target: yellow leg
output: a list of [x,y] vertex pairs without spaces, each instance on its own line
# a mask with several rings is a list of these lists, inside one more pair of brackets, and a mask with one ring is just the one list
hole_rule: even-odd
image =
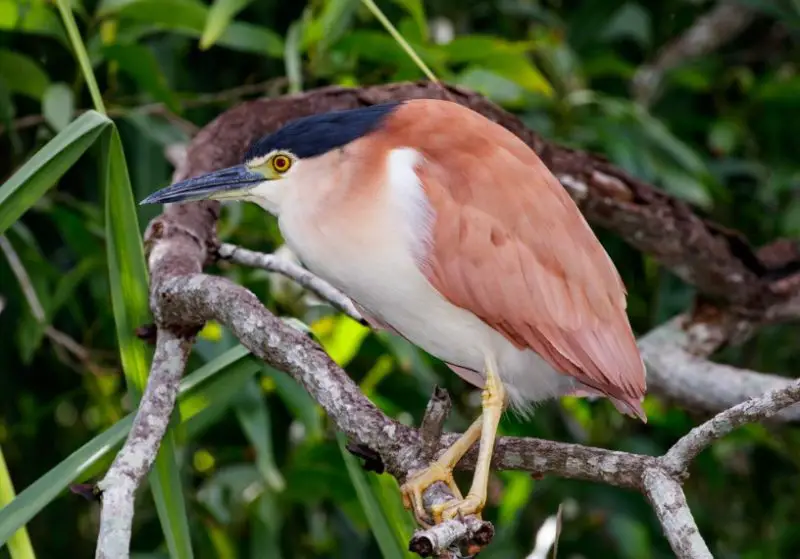
[[[435,524],[460,515],[479,514],[485,505],[490,467],[497,427],[505,404],[505,389],[491,360],[487,360],[486,371],[487,378],[482,397],[482,405],[483,413],[453,445],[426,469],[412,476],[401,488],[404,504],[408,508],[413,508],[416,519],[421,525],[427,525],[427,517],[422,500],[422,494],[429,486],[438,481],[446,483],[451,489],[456,499],[432,508]],[[479,455],[471,487],[466,499],[462,498],[452,476],[453,468],[479,437],[480,439]]]
[[[426,526],[430,524],[426,521],[427,515],[423,503],[422,495],[427,488],[438,481],[446,483],[459,502],[462,498],[460,491],[453,479],[452,471],[458,462],[480,436],[482,426],[482,422],[479,417],[441,456],[427,467],[411,476],[401,488],[404,506],[408,509],[412,509],[418,524]],[[439,523],[440,519],[434,518],[434,522]]]
[[506,392],[492,360],[487,360],[486,369],[486,382],[482,397],[482,423],[479,453],[471,486],[466,498],[459,501],[450,501],[434,508],[433,513],[437,522],[448,520],[461,515],[480,514],[486,503],[491,460],[493,453],[497,429],[505,404]]

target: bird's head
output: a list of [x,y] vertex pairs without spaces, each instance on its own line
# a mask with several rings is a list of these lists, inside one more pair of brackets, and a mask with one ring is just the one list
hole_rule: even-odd
[[156,192],[144,199],[140,204],[168,203],[207,200],[252,201],[278,216],[286,192],[297,187],[303,176],[317,175],[325,172],[326,161],[322,156],[372,132],[392,113],[399,103],[388,103],[356,109],[318,114],[294,120],[277,131],[254,142],[240,164],[181,181]]

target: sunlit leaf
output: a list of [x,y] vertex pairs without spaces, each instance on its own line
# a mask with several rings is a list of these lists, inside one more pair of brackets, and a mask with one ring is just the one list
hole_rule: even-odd
[[33,205],[49,188],[53,186],[86,150],[91,147],[100,135],[112,123],[106,117],[94,111],[87,111],[69,125],[35,154],[0,187],[0,235]]
[[68,41],[57,15],[50,4],[44,0],[27,0],[23,3],[18,0],[0,0],[0,30],[19,32],[56,38],[68,46]]
[[[153,32],[168,30],[200,39],[205,28],[209,8],[197,0],[111,0],[103,3],[99,9],[99,14],[105,17],[113,15],[120,18],[144,24],[135,29],[135,34],[127,34],[129,39]],[[283,57],[283,41],[279,35],[264,27],[242,22],[232,21],[215,41],[217,45],[233,49],[260,54],[265,54],[278,58]],[[119,34],[124,34],[125,30],[121,29]]]
[[251,0],[214,0],[210,10],[209,10],[200,41],[200,49],[207,49],[211,47],[223,33],[237,14],[253,1]]

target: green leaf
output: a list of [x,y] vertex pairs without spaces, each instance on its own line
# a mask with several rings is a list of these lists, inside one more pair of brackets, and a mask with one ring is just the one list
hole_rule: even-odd
[[29,57],[9,50],[0,49],[0,79],[4,80],[9,90],[13,93],[24,95],[40,100],[50,84],[50,80],[46,73],[38,63]]
[[[119,350],[129,392],[134,403],[138,405],[148,378],[148,362],[143,342],[135,336],[135,329],[149,321],[148,292],[148,278],[136,208],[122,145],[117,129],[113,128],[107,138],[105,172],[105,209],[108,267],[112,306],[116,327]],[[164,534],[172,557],[193,558],[184,496],[177,461],[177,453],[173,429],[169,429],[163,439],[149,479]]]
[[43,0],[27,0],[24,4],[17,0],[0,0],[0,30],[54,37],[68,46],[68,41],[58,17],[49,4]]
[[[109,457],[123,441],[131,427],[134,416],[132,412],[108,429],[85,444],[19,494],[11,503],[0,510],[0,547],[20,528],[24,526],[41,510],[60,495],[70,484],[84,480],[83,476],[97,463]],[[244,371],[253,376],[262,364],[240,346],[238,346],[183,378],[179,390],[178,403],[199,411],[212,404],[225,386],[231,383],[231,377],[238,376]]]
[[12,175],[10,179],[0,187],[0,235],[4,232],[59,180],[60,178],[95,141],[111,122],[108,118],[94,111],[87,111],[71,123],[51,140]]
[[306,437],[312,440],[321,438],[323,431],[320,409],[317,403],[299,383],[286,373],[263,364],[264,375],[274,384],[276,391],[292,414],[302,422],[306,430]]
[[250,378],[235,400],[234,409],[237,418],[245,434],[256,452],[256,464],[260,473],[271,490],[277,492],[283,491],[285,482],[275,462],[272,440],[272,430],[269,412],[258,384],[255,380]]
[[[8,547],[11,559],[35,559],[35,554],[26,528],[22,526],[12,535],[8,541]],[[15,492],[5,459],[0,446],[0,510],[11,502],[15,496]]]
[[251,0],[215,0],[211,8],[208,13],[200,41],[200,48],[203,50],[210,48],[220,37],[238,13],[253,1]]
[[157,101],[163,102],[172,112],[179,113],[181,109],[177,97],[170,88],[153,52],[145,46],[136,44],[113,44],[105,47],[102,52],[106,58],[117,63],[121,71],[135,81],[141,88],[152,96]]
[[[193,37],[201,37],[205,28],[209,10],[207,6],[196,0],[111,0],[103,3],[98,10],[98,15],[102,17],[114,16],[122,19],[140,23],[145,25],[138,28],[133,36],[167,30]],[[216,44],[237,50],[283,58],[283,40],[278,34],[264,27],[242,22],[232,21],[216,40]],[[124,28],[119,32],[124,34]]]
[[58,132],[62,131],[72,120],[74,113],[74,97],[71,89],[65,84],[60,82],[50,85],[46,91],[42,100],[42,110],[45,120]]
[[417,28],[418,33],[422,40],[427,40],[429,36],[429,32],[425,10],[422,0],[394,0],[395,3],[401,6],[406,10],[413,20]]
[[340,451],[345,462],[347,470],[376,541],[384,559],[398,559],[415,557],[406,551],[406,543],[400,541],[380,503],[368,478],[375,475],[364,471],[358,461],[346,448],[346,438],[341,432],[337,432],[337,439]]

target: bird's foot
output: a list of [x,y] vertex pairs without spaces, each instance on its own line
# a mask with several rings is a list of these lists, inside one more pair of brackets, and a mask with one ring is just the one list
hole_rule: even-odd
[[[437,461],[427,468],[413,474],[409,478],[400,488],[405,508],[412,511],[419,525],[429,529],[432,525],[429,516],[425,509],[423,499],[423,493],[434,483],[441,482],[447,485],[456,499],[445,502],[444,505],[463,502],[460,491],[454,480],[451,469]],[[436,514],[436,505],[432,507],[434,524],[441,522],[441,515]]]
[[485,504],[485,499],[470,493],[463,499],[453,500],[431,506],[434,519],[437,524],[452,519],[471,515],[475,515],[479,518]]

